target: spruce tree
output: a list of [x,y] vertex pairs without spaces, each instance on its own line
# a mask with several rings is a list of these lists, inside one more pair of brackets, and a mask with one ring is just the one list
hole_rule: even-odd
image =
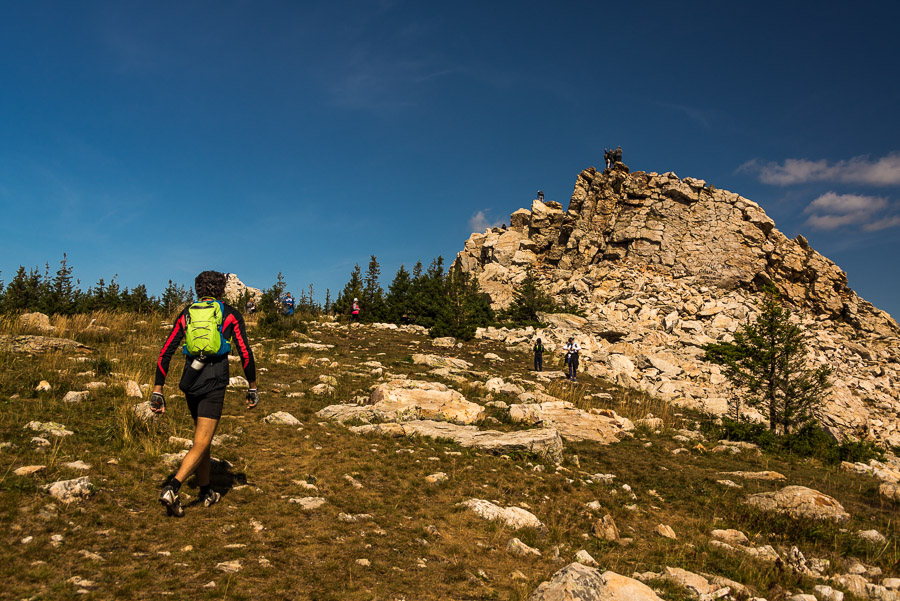
[[34,267],[28,272],[20,265],[15,276],[5,290],[3,309],[6,313],[22,312],[39,310],[42,290],[42,283],[40,274]]
[[324,314],[330,314],[332,310],[332,301],[330,292],[330,288],[326,288],[326,294],[324,308]]
[[386,319],[392,323],[401,324],[407,324],[411,323],[412,313],[410,303],[410,298],[412,286],[412,280],[409,273],[402,263],[389,287],[385,300],[386,302]]
[[486,296],[481,293],[477,280],[467,272],[463,271],[459,262],[455,262],[451,269],[443,280],[444,301],[440,306],[430,333],[433,337],[450,336],[463,340],[471,340],[474,336],[477,328],[489,325],[493,320],[493,314]]
[[508,321],[520,326],[539,325],[538,312],[553,312],[557,307],[553,300],[539,285],[535,277],[533,269],[529,267],[526,271],[526,277],[514,290],[514,297],[511,303],[500,315],[501,321]]
[[735,333],[733,342],[708,344],[704,347],[706,360],[725,366],[725,376],[738,388],[738,393],[730,402],[730,411],[738,421],[741,414],[741,402],[758,409],[768,417],[769,428],[774,431],[782,428],[786,435],[793,429],[817,420],[816,414],[824,399],[824,392],[830,387],[829,376],[832,370],[827,366],[812,368],[807,366],[807,352],[804,331],[790,320],[791,312],[783,304],[775,291],[770,288],[764,291],[764,296],[759,305],[759,314],[754,323],[748,323]]
[[264,291],[258,310],[267,314],[281,314],[282,310],[282,299],[285,295],[286,285],[282,272],[279,271],[276,278],[276,282],[268,289]]
[[362,314],[363,321],[370,323],[381,321],[384,317],[384,292],[380,284],[380,267],[375,255],[371,255],[364,281],[364,286],[360,297],[361,303],[366,309]]
[[72,269],[68,264],[66,253],[60,262],[60,266],[54,277],[45,288],[46,292],[42,300],[42,307],[45,313],[52,314],[71,315],[77,309],[75,288],[72,276]]

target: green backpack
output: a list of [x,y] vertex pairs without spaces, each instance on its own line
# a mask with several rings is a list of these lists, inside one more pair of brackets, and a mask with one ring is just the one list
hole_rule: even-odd
[[183,348],[184,354],[194,357],[198,356],[223,355],[227,354],[231,351],[230,343],[223,337],[223,318],[224,306],[220,301],[210,300],[201,300],[192,304],[187,311],[185,330],[185,342]]

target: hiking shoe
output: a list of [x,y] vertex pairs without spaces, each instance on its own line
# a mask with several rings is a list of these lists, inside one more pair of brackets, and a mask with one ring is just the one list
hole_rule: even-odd
[[201,497],[201,499],[205,507],[209,507],[219,501],[221,497],[220,493],[214,490],[210,490],[208,493]]
[[184,513],[179,497],[172,487],[167,485],[163,488],[159,498],[160,503],[166,507],[168,515],[176,517],[183,517]]

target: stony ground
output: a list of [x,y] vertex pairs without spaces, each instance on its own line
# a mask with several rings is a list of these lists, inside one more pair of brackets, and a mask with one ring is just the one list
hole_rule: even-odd
[[[244,410],[240,385],[230,389],[213,454],[218,460],[213,483],[225,496],[212,509],[189,504],[197,490],[192,480],[182,489],[188,505],[184,519],[168,518],[155,499],[192,433],[188,412],[176,393],[177,366],[166,389],[170,410],[163,418],[143,422],[132,408],[142,400],[127,382],[150,383],[156,352],[166,333],[157,319],[100,315],[93,328],[78,320],[54,320],[53,336],[75,339],[94,350],[70,348],[40,352],[21,344],[0,352],[5,370],[0,382],[0,521],[7,551],[0,566],[0,599],[194,599],[541,599],[537,587],[575,559],[630,577],[637,574],[665,599],[765,597],[772,600],[810,592],[830,601],[841,591],[862,598],[893,599],[894,577],[900,573],[895,504],[879,495],[879,480],[869,476],[703,440],[697,429],[704,416],[679,412],[661,403],[584,375],[577,384],[529,372],[530,357],[492,341],[477,341],[458,347],[437,347],[423,334],[370,327],[312,325],[309,335],[280,340],[255,339],[262,401],[255,411]],[[367,400],[372,386],[401,377],[443,383],[487,410],[478,427],[507,432],[538,427],[514,423],[499,402],[518,403],[516,387],[569,401],[583,410],[607,407],[636,422],[651,412],[662,420],[638,427],[615,444],[565,441],[562,464],[526,453],[490,454],[441,440],[354,434],[348,427],[316,416],[327,405]],[[840,522],[778,515],[744,503],[751,494],[780,490],[788,484],[809,487],[838,500],[850,517]],[[485,518],[460,504],[473,498],[527,511],[541,523],[518,528]],[[46,485],[82,477],[90,479],[90,492],[67,503],[52,497]],[[412,362],[416,353],[463,359],[472,367],[441,370]],[[263,419],[276,411],[290,413],[300,424],[278,426]],[[31,422],[55,422],[72,434],[32,430]],[[485,381],[502,377],[507,390],[489,393]],[[28,333],[7,320],[1,330],[10,335]],[[783,475],[774,481],[754,478],[764,470]],[[545,357],[547,372],[560,368],[558,357]],[[886,538],[866,540],[858,532],[872,530]],[[749,538],[717,531],[737,529]]]

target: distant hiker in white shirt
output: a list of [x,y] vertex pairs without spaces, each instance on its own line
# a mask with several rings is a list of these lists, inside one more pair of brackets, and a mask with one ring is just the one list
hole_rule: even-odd
[[566,353],[566,362],[568,366],[568,379],[575,381],[577,372],[579,355],[581,348],[578,342],[575,341],[573,337],[570,337],[565,347]]

